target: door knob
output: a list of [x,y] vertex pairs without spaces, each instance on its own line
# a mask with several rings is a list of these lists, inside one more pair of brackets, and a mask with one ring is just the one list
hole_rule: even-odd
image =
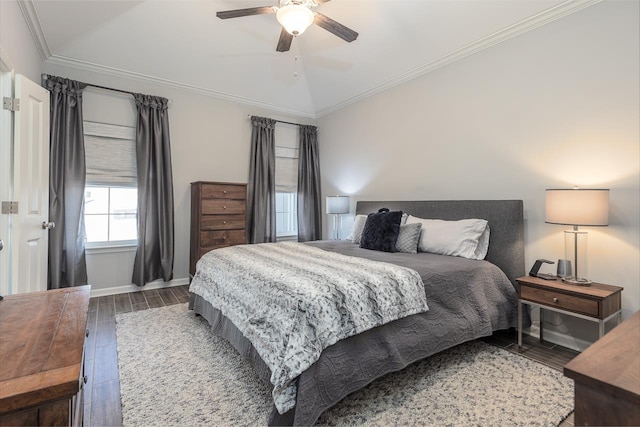
[[4,247],[4,242],[1,238],[0,240],[0,251],[2,251]]
[[46,230],[51,230],[55,228],[55,224],[56,223],[52,222],[43,221],[42,224],[42,228]]

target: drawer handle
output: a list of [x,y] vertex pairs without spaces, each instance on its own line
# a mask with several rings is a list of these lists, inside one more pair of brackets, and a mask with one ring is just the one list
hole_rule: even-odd
[[86,334],[85,332],[86,337],[89,337],[89,332],[90,334],[89,329],[86,329]]
[[227,222],[226,221],[222,221],[224,222],[222,223],[226,225]]
[[223,236],[223,240],[226,240],[227,237],[225,236]]
[[225,190],[224,189],[223,194],[227,194],[227,191]]
[[557,297],[554,297],[553,300],[554,303],[558,303],[559,301]]
[[85,376],[83,378],[83,383],[86,384],[88,380],[88,378],[89,377]]
[[228,207],[224,206],[223,205],[223,209],[226,209]]

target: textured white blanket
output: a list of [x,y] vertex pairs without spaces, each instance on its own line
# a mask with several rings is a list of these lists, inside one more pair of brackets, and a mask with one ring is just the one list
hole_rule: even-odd
[[274,404],[281,414],[295,406],[296,398],[295,378],[315,362],[324,349],[340,340],[391,321],[428,310],[424,285],[418,273],[412,269],[366,259],[346,256],[298,243],[284,242],[227,247],[209,252],[198,261],[197,270],[190,287],[190,291],[203,297],[224,314],[251,342],[272,373]]

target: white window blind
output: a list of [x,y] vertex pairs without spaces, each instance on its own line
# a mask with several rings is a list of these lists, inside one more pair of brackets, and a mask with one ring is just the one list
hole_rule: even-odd
[[276,192],[297,192],[298,167],[299,148],[298,139],[298,127],[277,126],[275,136],[275,149],[276,161],[275,176]]
[[137,174],[135,144],[135,128],[124,126],[83,121],[86,165],[86,185],[123,186],[137,186]]

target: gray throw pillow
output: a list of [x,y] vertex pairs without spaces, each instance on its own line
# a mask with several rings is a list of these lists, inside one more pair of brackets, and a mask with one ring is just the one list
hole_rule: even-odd
[[413,223],[409,224],[404,224],[400,226],[400,229],[396,243],[396,252],[413,253],[417,253],[418,244],[422,225],[421,223]]

